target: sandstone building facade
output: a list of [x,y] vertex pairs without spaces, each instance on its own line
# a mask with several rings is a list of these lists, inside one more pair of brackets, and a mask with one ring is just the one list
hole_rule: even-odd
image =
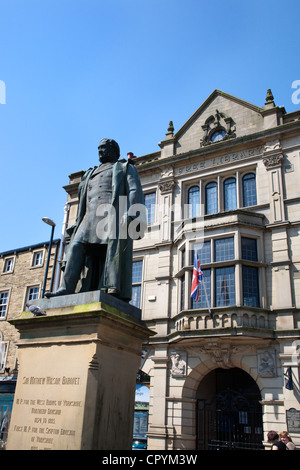
[[[171,121],[165,140],[159,143],[161,151],[136,159],[146,198],[151,196],[156,203],[151,212],[150,230],[159,236],[136,241],[134,259],[141,264],[141,305],[144,321],[158,333],[148,343],[144,369],[151,377],[151,391],[148,436],[148,449],[256,448],[266,444],[268,430],[274,429],[279,432],[288,429],[295,442],[300,444],[299,361],[298,353],[300,312],[299,283],[300,252],[299,248],[300,202],[299,182],[300,148],[300,112],[287,113],[283,107],[276,107],[272,93],[268,90],[264,106],[258,107],[216,89],[176,134]],[[190,298],[194,251],[198,251],[203,273],[203,281],[198,302]]]
[[[259,107],[216,89],[176,133],[171,121],[164,140],[159,143],[159,151],[134,159],[142,182],[148,214],[148,232],[144,238],[134,242],[133,287],[133,302],[142,309],[143,321],[157,333],[145,347],[141,369],[150,376],[150,400],[148,434],[148,449],[267,448],[267,432],[274,429],[279,432],[287,429],[300,446],[299,365],[298,348],[300,344],[300,186],[300,112],[287,113],[283,107],[276,106],[271,90],[267,92],[265,103]],[[70,175],[70,184],[66,186],[70,208],[69,224],[73,224],[77,209],[77,187],[83,172]],[[203,276],[198,302],[193,301],[190,296],[195,250],[199,255]]]

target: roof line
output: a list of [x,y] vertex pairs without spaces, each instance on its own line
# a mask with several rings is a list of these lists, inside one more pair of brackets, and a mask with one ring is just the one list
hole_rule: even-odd
[[[45,245],[49,245],[49,241],[45,242],[41,242],[37,244],[27,246],[15,249],[13,249],[6,251],[0,253],[0,257],[2,257],[5,255],[7,255],[23,251],[29,251],[29,249],[34,249]],[[57,244],[60,242],[60,239],[54,239],[52,243],[56,245]]]
[[220,90],[215,89],[208,97],[192,115],[175,134],[173,138],[178,138],[181,133],[192,123],[195,119],[211,102],[216,96],[222,96],[244,106],[245,106],[258,113],[261,113],[263,110],[263,108],[236,97]]

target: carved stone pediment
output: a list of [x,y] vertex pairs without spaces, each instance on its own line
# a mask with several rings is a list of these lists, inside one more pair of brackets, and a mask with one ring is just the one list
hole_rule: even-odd
[[200,142],[200,146],[204,146],[209,145],[215,142],[214,137],[215,133],[219,133],[218,141],[222,140],[227,140],[236,137],[236,129],[235,124],[232,118],[228,116],[224,113],[217,110],[216,111],[215,115],[211,115],[205,122],[202,128],[204,132],[204,135]]

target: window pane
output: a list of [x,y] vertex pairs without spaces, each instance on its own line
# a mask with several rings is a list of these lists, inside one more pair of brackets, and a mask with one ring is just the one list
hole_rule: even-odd
[[228,306],[235,305],[235,274],[234,267],[227,267],[223,268],[216,268],[215,291],[215,303],[216,307],[224,306]]
[[211,261],[211,242],[209,241],[205,241],[205,242],[198,245],[199,244],[194,244],[194,248],[192,251],[192,264],[194,261],[195,250],[199,251],[198,252],[200,263],[201,265],[206,263],[210,263]]
[[254,261],[258,261],[257,254],[257,240],[255,239],[248,238],[244,237],[243,236],[241,240],[242,250],[242,258],[246,260]]
[[132,263],[132,283],[138,283],[142,281],[142,261],[137,261]]
[[[202,270],[203,274],[203,279],[199,289],[199,298],[198,302],[197,302],[192,299],[192,307],[193,309],[202,308],[207,308],[211,306],[211,270],[209,269],[205,269],[207,270]],[[205,289],[207,294],[207,299],[206,300]],[[207,300],[208,298],[208,306],[207,304]],[[205,284],[205,288],[204,290],[204,286]]]
[[4,272],[9,272],[13,270],[13,260],[14,262],[13,258],[10,258],[5,261],[5,265]]
[[200,214],[200,193],[199,186],[194,186],[189,189],[188,194],[189,215],[189,217],[198,217]]
[[29,288],[28,292],[28,296],[27,300],[30,301],[37,299],[38,299],[39,293],[39,287],[33,287]]
[[232,237],[228,238],[215,240],[215,260],[216,262],[229,260],[233,260],[234,258],[234,239],[235,238]]
[[[6,354],[7,354],[8,342],[1,341],[0,348],[0,373],[4,373],[5,372]],[[2,422],[4,416],[3,415],[3,409],[1,410],[2,407],[0,405],[0,422]],[[4,395],[3,398],[4,403],[7,400],[4,398],[8,395]],[[0,402],[1,404],[1,400]]]
[[185,248],[183,248],[181,252],[181,267],[184,267],[185,265]]
[[185,276],[182,276],[180,280],[180,287],[181,291],[180,296],[181,294],[180,301],[180,310],[184,310],[185,306]]
[[8,296],[8,292],[3,292],[1,293],[0,294],[0,317],[5,317],[7,308]]
[[256,177],[254,173],[249,173],[243,177],[243,201],[244,207],[252,206],[257,204],[256,189]]
[[132,298],[130,302],[130,304],[136,306],[136,307],[140,307],[141,289],[141,285],[137,285],[132,287]]
[[258,268],[243,266],[243,304],[247,306],[258,307],[260,306],[259,298],[258,275]]
[[147,213],[147,222],[149,223],[153,223],[155,220],[155,208],[156,198],[156,194],[155,192],[153,193],[145,194],[145,205]]
[[218,211],[217,197],[217,183],[215,182],[211,182],[206,185],[205,190],[205,200],[206,214],[210,214],[215,213]]
[[228,179],[224,181],[224,211],[236,209],[237,205],[236,192],[236,182],[235,178],[228,178]]
[[42,264],[43,256],[43,252],[39,252],[35,253],[34,257],[34,261],[33,265],[36,266],[40,265]]

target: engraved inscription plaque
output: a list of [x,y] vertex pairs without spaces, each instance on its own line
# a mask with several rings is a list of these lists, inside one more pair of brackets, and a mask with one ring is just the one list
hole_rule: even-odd
[[[51,363],[49,363],[48,347],[30,353],[30,348],[21,351],[19,377],[15,394],[9,439],[14,441],[14,448],[36,450],[79,449],[81,445],[82,429],[87,381],[87,367],[82,367],[80,363],[87,364],[91,352],[81,347],[81,357],[88,353],[85,361],[73,361],[76,356],[72,346],[66,347],[62,346],[51,349]],[[30,354],[31,360],[27,361]]]
[[290,409],[286,411],[286,415],[287,427],[289,433],[300,433],[300,410],[296,410],[295,408],[290,408]]

